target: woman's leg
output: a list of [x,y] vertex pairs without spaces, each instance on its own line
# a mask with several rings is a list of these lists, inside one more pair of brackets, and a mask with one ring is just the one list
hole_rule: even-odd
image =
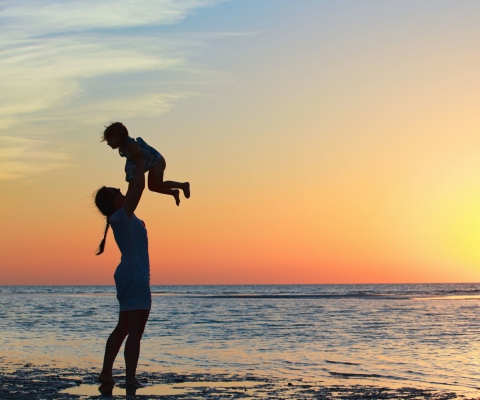
[[175,189],[182,189],[186,198],[190,198],[190,186],[188,182],[181,183],[172,181],[163,181],[164,173],[166,166],[166,162],[162,159],[154,165],[149,171],[148,178],[148,184],[149,190],[160,193],[165,194],[172,195],[175,199],[177,207],[180,203],[179,191]]
[[136,376],[136,371],[140,350],[140,343],[149,315],[150,310],[135,310],[133,311],[128,311],[128,337],[125,346],[124,354],[126,366],[126,385],[137,385]]
[[118,321],[117,325],[109,337],[106,344],[103,367],[101,372],[98,378],[100,382],[114,386],[114,381],[112,375],[112,370],[114,361],[125,338],[128,334],[129,330],[128,316],[127,316],[126,312],[120,312]]

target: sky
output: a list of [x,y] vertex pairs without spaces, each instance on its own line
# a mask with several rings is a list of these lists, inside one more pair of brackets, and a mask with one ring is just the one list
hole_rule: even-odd
[[0,6],[0,216],[3,222],[0,232],[0,285],[111,285],[120,254],[110,231],[104,255],[94,255],[103,235],[104,219],[93,205],[93,192],[103,185],[125,189],[124,159],[100,140],[104,127],[115,120],[125,123],[132,137],[140,137],[161,152],[167,162],[165,179],[191,183],[192,196],[176,207],[173,198],[146,190],[135,214],[145,222],[150,239],[151,284],[283,284],[480,282],[480,2],[469,0],[315,0],[112,0],[2,0]]

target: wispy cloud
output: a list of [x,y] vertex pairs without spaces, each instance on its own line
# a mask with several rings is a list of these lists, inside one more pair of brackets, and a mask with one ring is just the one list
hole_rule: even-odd
[[202,96],[202,94],[193,92],[177,92],[173,93],[161,93],[141,94],[134,96],[123,96],[120,98],[114,98],[103,101],[99,103],[84,104],[77,107],[74,116],[67,110],[59,111],[57,115],[57,120],[60,119],[65,122],[75,122],[75,120],[87,120],[90,125],[101,127],[105,124],[114,121],[138,116],[147,117],[165,114],[174,108],[178,101],[191,97]]
[[0,103],[5,104],[0,110],[0,117],[11,117],[47,109],[82,92],[81,80],[116,73],[136,72],[172,68],[182,64],[182,59],[159,55],[154,56],[136,51],[134,41],[130,39],[122,40],[123,46],[119,45],[118,40],[101,40],[97,38],[74,38],[69,39],[57,38],[43,40],[11,50],[0,55],[0,64],[2,71],[0,78]]
[[[92,95],[88,88],[88,82],[104,78],[118,77],[118,87],[129,77],[147,72],[176,71],[192,72],[187,58],[192,45],[208,38],[175,39],[156,33],[154,27],[178,23],[199,8],[213,6],[223,0],[120,0],[100,1],[48,0],[39,2],[35,0],[0,1],[0,105],[0,129],[2,150],[0,154],[0,180],[28,174],[32,169],[23,165],[25,158],[39,152],[34,150],[44,146],[38,140],[22,139],[22,128],[28,120],[58,119],[58,115],[67,115],[70,106],[70,118],[75,115],[81,119],[88,110],[90,121],[105,120],[121,111],[126,116],[158,114],[168,112],[177,100],[193,95],[192,90],[169,88],[167,92],[160,90],[158,85],[144,85],[142,92],[133,94],[118,90],[112,92],[113,97]],[[57,152],[47,152],[36,158],[37,170],[56,168],[68,159]],[[138,28],[151,27],[147,34]]]
[[177,24],[196,9],[217,4],[221,0],[86,0],[82,1],[76,0],[50,0],[45,1],[31,0],[5,1],[1,6],[0,23],[17,37],[22,37],[34,35],[43,35],[55,32],[60,32],[129,27],[149,25]]
[[1,180],[22,178],[28,176],[41,174],[53,169],[56,169],[68,166],[69,158],[68,154],[60,149],[52,149],[48,140],[33,139],[5,136],[0,136],[0,178]]

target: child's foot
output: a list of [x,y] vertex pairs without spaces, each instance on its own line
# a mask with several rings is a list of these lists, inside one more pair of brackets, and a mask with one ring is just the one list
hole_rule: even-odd
[[180,205],[180,201],[179,190],[172,190],[172,195],[174,196],[176,203],[177,207],[178,206]]
[[190,186],[189,182],[185,182],[182,188],[182,189],[184,193],[185,198],[187,198],[187,200],[190,196]]

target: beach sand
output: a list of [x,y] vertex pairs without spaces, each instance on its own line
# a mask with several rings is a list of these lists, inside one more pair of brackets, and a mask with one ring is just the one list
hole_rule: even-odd
[[[135,398],[156,399],[320,399],[429,399],[441,400],[459,398],[466,399],[480,399],[476,397],[445,390],[409,387],[386,387],[379,383],[373,384],[366,381],[362,384],[355,380],[346,379],[340,384],[321,382],[308,382],[300,380],[284,380],[271,378],[264,376],[226,374],[197,373],[139,372],[138,378],[143,387],[136,390],[135,394],[130,388],[129,395],[136,394]],[[99,372],[80,368],[52,368],[47,365],[19,364],[4,359],[0,371],[0,399],[74,399],[97,398],[126,398],[127,390],[124,385],[124,370],[115,370],[114,376],[117,382],[115,388],[109,391],[102,387],[103,394],[99,391],[100,387],[96,379]]]

